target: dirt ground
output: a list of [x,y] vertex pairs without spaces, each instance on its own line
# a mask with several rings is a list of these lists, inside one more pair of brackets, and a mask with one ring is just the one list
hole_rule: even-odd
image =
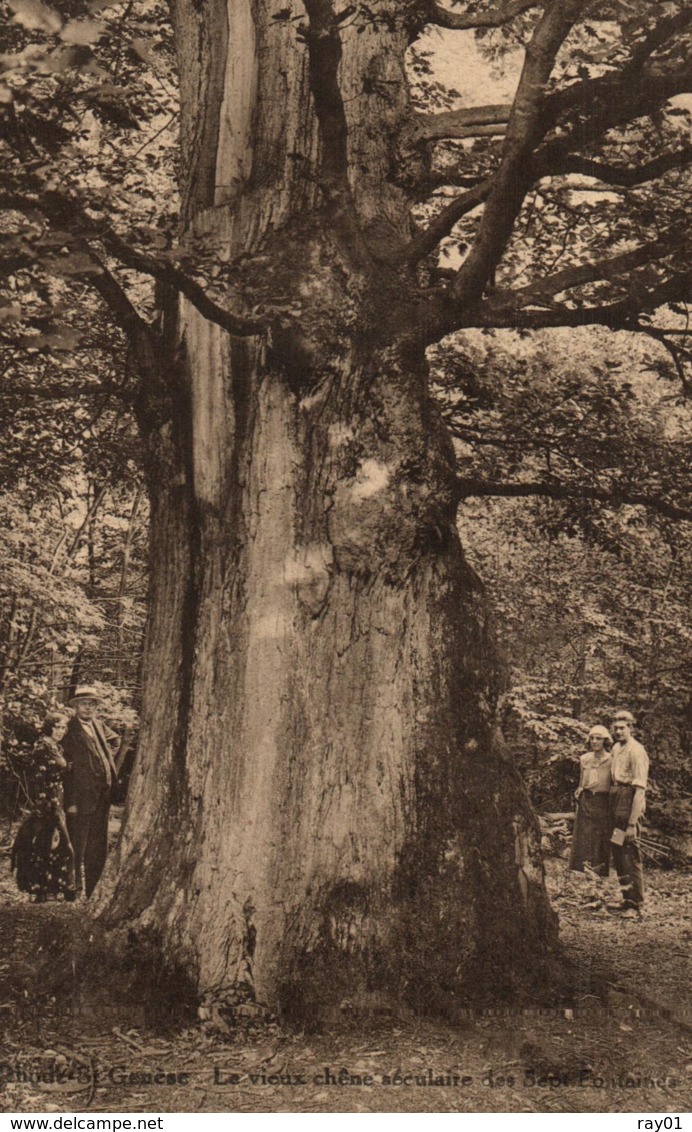
[[[131,994],[121,996],[96,973],[87,981],[77,969],[59,972],[58,993],[48,995],[35,974],[49,968],[56,939],[91,932],[84,905],[33,904],[12,887],[7,840],[0,850],[0,1110],[6,1112],[164,1113],[169,1112],[601,1112],[682,1113],[692,1108],[692,1012],[690,948],[692,937],[692,873],[648,870],[648,908],[641,922],[625,922],[602,907],[586,908],[589,883],[566,872],[564,857],[547,860],[549,890],[560,917],[562,944],[580,972],[570,1000],[550,1008],[477,1014],[444,1024],[430,1019],[356,1019],[351,1026],[317,1034],[289,1033],[247,1017],[240,1028],[224,1038],[190,1017],[164,1026],[160,1017],[153,1022]],[[618,895],[611,879],[609,897]]]

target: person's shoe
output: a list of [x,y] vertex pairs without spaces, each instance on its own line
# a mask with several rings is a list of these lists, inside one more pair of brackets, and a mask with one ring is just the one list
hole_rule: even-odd
[[637,908],[629,906],[621,913],[621,919],[637,921],[641,919],[641,911]]
[[631,906],[623,902],[619,904],[612,904],[606,905],[607,911],[611,913],[623,913],[632,907]]

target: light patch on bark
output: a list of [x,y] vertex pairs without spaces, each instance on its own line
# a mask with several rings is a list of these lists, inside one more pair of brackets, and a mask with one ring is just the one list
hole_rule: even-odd
[[355,438],[355,433],[353,427],[338,421],[330,426],[328,431],[330,447],[339,448]]
[[285,638],[290,631],[291,623],[289,619],[279,610],[275,610],[260,617],[253,627],[252,637],[258,641],[277,640]]
[[229,339],[227,333],[216,325],[207,321],[185,299],[181,299],[180,326],[190,361],[194,490],[198,501],[216,508],[220,507],[224,496],[225,469],[228,452],[229,438],[233,436],[233,405],[226,393],[224,377],[229,365]]
[[515,862],[518,867],[518,881],[523,901],[528,903],[530,888],[543,885],[543,874],[542,867],[534,860],[532,856],[529,833],[523,819],[516,819],[513,823],[515,846]]
[[[229,689],[227,702],[219,702],[219,714],[208,710],[218,695],[202,682],[220,680],[219,662],[200,655],[199,681],[194,690],[194,719],[190,729],[190,746],[207,753],[189,768],[189,787],[206,815],[204,845],[199,851],[191,888],[200,890],[196,905],[186,927],[190,947],[201,935],[209,940],[201,955],[200,983],[206,987],[243,981],[248,967],[276,956],[282,924],[273,869],[281,851],[281,833],[277,817],[281,810],[280,786],[287,752],[282,732],[290,667],[290,642],[294,635],[297,612],[294,588],[286,584],[285,567],[295,542],[294,480],[297,457],[290,429],[293,407],[291,395],[280,383],[267,380],[257,389],[250,473],[244,488],[244,511],[247,516],[247,539],[240,566],[245,581],[242,608],[227,629],[234,640],[243,639],[242,665],[230,657],[224,667],[223,687]],[[243,945],[248,900],[256,908],[257,954],[253,963]],[[214,641],[207,635],[204,642],[212,650]],[[220,908],[219,895],[223,894],[227,906]],[[224,818],[216,821],[221,806]],[[232,712],[222,715],[230,703]]]
[[313,543],[306,546],[291,550],[287,556],[284,565],[283,576],[286,582],[297,584],[314,582],[319,575],[326,575],[328,571],[328,566],[332,559],[331,545],[324,543]]
[[458,836],[448,841],[444,854],[444,858],[447,863],[455,866],[460,876],[463,875],[465,866],[462,842],[461,838]]
[[296,587],[301,606],[313,617],[317,616],[322,608],[329,590],[332,575],[333,553],[331,545],[324,543],[312,543],[289,552],[284,567],[284,576],[286,583]]
[[257,63],[256,54],[255,31],[250,0],[233,0],[228,6],[228,50],[223,102],[221,108],[216,168],[215,205],[231,203],[238,197],[250,175],[253,155],[252,136],[253,111],[256,96]]
[[365,500],[371,498],[387,488],[390,480],[390,470],[386,465],[375,459],[370,458],[363,461],[358,471],[355,484],[352,490],[352,495],[357,499]]

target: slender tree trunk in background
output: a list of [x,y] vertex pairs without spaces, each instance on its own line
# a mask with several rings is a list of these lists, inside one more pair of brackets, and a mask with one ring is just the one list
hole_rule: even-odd
[[[187,965],[203,995],[223,1002],[248,998],[303,1016],[362,992],[386,992],[427,1007],[488,993],[528,990],[543,974],[555,927],[543,890],[537,828],[523,788],[494,731],[492,707],[497,675],[480,582],[464,559],[455,528],[454,456],[429,394],[424,349],[408,335],[411,280],[364,261],[339,207],[309,174],[319,154],[329,167],[332,100],[326,80],[321,152],[312,89],[321,82],[319,34],[312,59],[284,3],[215,0],[201,11],[191,0],[178,0],[175,21],[180,55],[185,234],[233,262],[247,307],[286,311],[285,323],[268,338],[233,339],[182,300],[174,318],[174,415],[152,433],[152,591],[145,662],[142,732],[122,840],[101,889],[99,906],[107,924],[139,923],[156,929],[169,957]],[[350,188],[362,227],[382,246],[407,239],[407,200],[389,179],[394,138],[409,110],[403,60],[408,36],[397,4],[381,3],[377,22],[341,33],[340,91],[347,111]],[[305,22],[305,9],[296,2],[290,14]],[[309,7],[315,20],[326,6],[318,0]]]
[[118,589],[116,619],[116,653],[114,677],[116,685],[120,686],[124,683],[125,665],[125,638],[124,634],[125,608],[132,550],[136,523],[144,489],[140,484],[136,490],[131,509],[125,538],[122,550],[119,584]]
[[88,584],[87,591],[90,597],[94,594],[96,587],[96,559],[94,537],[94,524],[92,514],[94,510],[94,505],[100,494],[95,484],[89,486],[87,497],[89,518],[86,524],[86,543],[88,567]]

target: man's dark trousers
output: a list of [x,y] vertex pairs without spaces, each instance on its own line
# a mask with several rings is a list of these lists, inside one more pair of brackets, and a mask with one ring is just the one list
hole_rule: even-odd
[[[644,884],[641,851],[636,839],[640,833],[638,827],[636,837],[620,846],[612,844],[612,859],[619,879],[624,905],[640,910],[644,901]],[[634,796],[634,787],[620,784],[611,787],[610,800],[611,825],[613,829],[626,830]]]
[[90,813],[67,814],[67,825],[75,857],[76,891],[82,890],[82,869],[84,874],[84,889],[86,897],[90,897],[100,877],[106,862],[108,842],[108,816],[110,804],[110,788],[97,803],[95,809]]

